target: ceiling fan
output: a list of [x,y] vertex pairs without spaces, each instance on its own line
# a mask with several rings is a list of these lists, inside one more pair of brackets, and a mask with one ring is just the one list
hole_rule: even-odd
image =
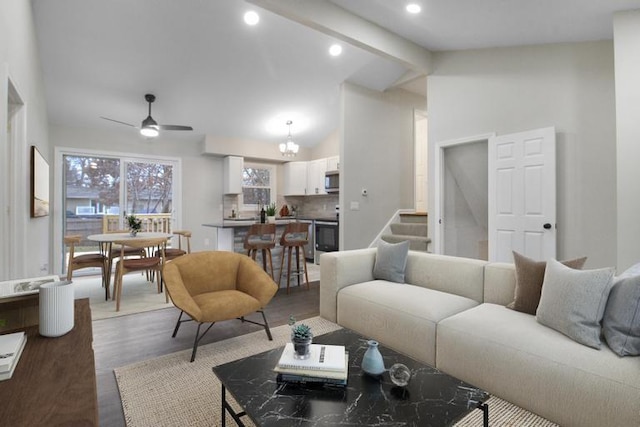
[[101,116],[101,118],[107,120],[140,129],[140,133],[144,136],[149,137],[155,137],[159,135],[159,130],[182,131],[191,131],[194,129],[190,126],[174,125],[160,125],[151,117],[151,105],[156,99],[155,95],[151,94],[146,94],[145,99],[148,103],[148,115],[142,122],[139,128],[132,124],[109,118]]

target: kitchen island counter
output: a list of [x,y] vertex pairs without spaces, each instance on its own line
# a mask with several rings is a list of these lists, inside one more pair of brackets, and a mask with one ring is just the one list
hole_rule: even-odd
[[[239,253],[246,253],[244,246],[244,240],[250,226],[257,222],[253,220],[240,220],[224,219],[223,221],[201,224],[205,227],[211,227],[216,229],[216,235],[217,239],[216,246],[217,250],[231,251]],[[284,218],[276,220],[276,245],[272,252],[273,265],[275,278],[278,279],[282,256],[282,248],[279,244],[280,239],[285,229],[287,224],[295,222],[305,222],[310,224],[310,233],[314,232],[312,225],[314,221],[291,217],[293,218]],[[257,262],[262,266],[261,256],[263,255],[259,252],[257,256]],[[313,254],[313,247],[308,253]],[[313,259],[313,255],[309,258]],[[307,247],[304,251],[307,252]]]

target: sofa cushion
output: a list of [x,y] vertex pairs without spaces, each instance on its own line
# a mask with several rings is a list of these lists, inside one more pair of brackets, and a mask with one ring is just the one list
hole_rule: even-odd
[[[548,264],[544,261],[537,261],[513,251],[514,263],[516,271],[516,283],[514,299],[507,307],[522,312],[534,315],[539,304],[546,266]],[[586,261],[586,257],[561,262],[570,268],[581,269]]]
[[638,425],[638,409],[640,405],[640,360],[636,358],[620,358],[605,346],[599,351],[577,343],[560,333],[537,322],[534,316],[518,312],[496,304],[483,304],[442,320],[438,325],[437,338],[437,368],[452,375],[564,426],[617,426]]
[[339,291],[337,305],[337,323],[378,341],[392,348],[433,366],[435,365],[435,346],[436,324],[443,319],[479,304],[471,299],[412,285],[395,283],[386,281],[375,280],[345,287]]
[[391,282],[404,283],[407,258],[409,247],[409,242],[391,243],[380,241],[377,248],[376,258],[374,266],[373,275],[375,279],[391,281]]
[[487,262],[480,260],[442,255],[413,251],[409,251],[405,273],[405,283],[412,284],[472,299],[479,303],[483,301],[484,287],[484,268]]
[[640,355],[640,275],[628,277],[623,276],[617,278],[611,290],[605,310],[602,326],[603,326],[603,334],[608,345],[614,352],[620,356],[636,356]]
[[537,321],[558,331],[563,333],[578,342],[596,349],[600,348],[601,321],[610,291],[615,270],[610,268],[583,271],[569,268],[554,260],[550,260],[547,264],[540,302],[536,314]]

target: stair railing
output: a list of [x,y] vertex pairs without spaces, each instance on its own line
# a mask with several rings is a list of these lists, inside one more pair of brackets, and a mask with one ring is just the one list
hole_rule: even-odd
[[403,214],[414,213],[417,211],[414,209],[398,209],[394,214],[388,221],[372,242],[370,243],[369,248],[377,247],[382,238],[383,235],[391,233],[391,224],[395,223],[400,221],[400,215]]

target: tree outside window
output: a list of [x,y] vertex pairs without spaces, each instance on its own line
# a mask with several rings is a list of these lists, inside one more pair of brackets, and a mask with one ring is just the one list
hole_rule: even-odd
[[257,165],[245,164],[243,171],[243,204],[245,209],[257,209],[259,205],[268,204],[275,200],[275,192],[273,188],[275,184],[275,167],[271,165]]

